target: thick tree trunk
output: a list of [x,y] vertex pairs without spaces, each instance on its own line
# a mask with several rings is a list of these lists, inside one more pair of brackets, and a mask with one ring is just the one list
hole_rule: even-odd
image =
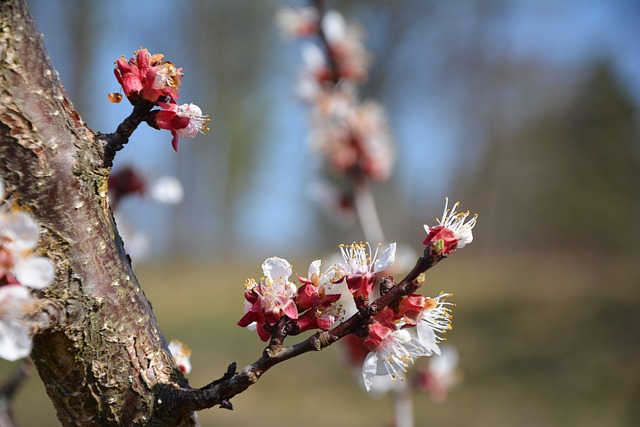
[[[57,411],[59,419],[64,426],[169,425],[191,424],[190,417],[153,410],[162,404],[155,396],[161,388],[186,386],[186,381],[175,365],[147,300],[134,275],[114,223],[107,197],[108,162],[104,157],[104,138],[88,129],[73,108],[45,51],[42,37],[36,29],[23,0],[2,0],[0,4],[2,31],[0,38],[1,101],[0,106],[0,174],[18,207],[31,213],[45,231],[39,248],[56,264],[56,280],[44,293],[46,314],[40,321],[42,328],[34,339],[33,360]],[[104,100],[104,93],[96,97]]]

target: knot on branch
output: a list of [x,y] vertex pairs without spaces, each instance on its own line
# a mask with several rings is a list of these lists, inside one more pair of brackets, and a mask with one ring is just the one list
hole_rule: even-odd
[[323,332],[319,334],[318,334],[315,346],[317,350],[321,350],[326,347],[327,347],[337,340],[337,338],[326,331]]

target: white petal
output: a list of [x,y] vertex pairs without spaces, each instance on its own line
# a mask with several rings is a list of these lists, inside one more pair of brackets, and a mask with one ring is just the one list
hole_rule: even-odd
[[30,256],[30,257],[19,259],[12,271],[21,285],[36,289],[42,289],[50,285],[53,280],[55,271],[53,264],[48,258],[37,256]]
[[327,11],[322,21],[322,28],[329,43],[335,43],[343,39],[344,39],[346,31],[346,23],[344,17],[338,12],[334,10],[329,10],[331,11]]
[[281,277],[287,279],[292,273],[291,264],[286,260],[281,258],[275,257],[271,257],[266,260],[262,265],[264,275],[273,279],[277,279]]
[[32,301],[31,295],[28,289],[19,285],[8,285],[0,287],[0,318],[5,319],[9,317],[16,318],[20,318],[25,314],[25,309]]
[[369,392],[372,397],[379,397],[391,390],[400,390],[406,387],[407,383],[406,381],[394,381],[388,374],[383,376],[376,376],[372,378],[372,384],[370,388]]
[[377,273],[386,269],[392,265],[395,261],[396,243],[394,242],[389,245],[389,246],[381,255],[376,261],[373,271]]
[[39,237],[38,226],[35,220],[29,215],[23,212],[11,212],[4,216],[4,221],[2,234],[12,240],[7,246],[19,251],[32,249],[36,247]]
[[459,359],[457,350],[453,346],[449,345],[443,345],[441,355],[433,357],[430,362],[430,369],[434,375],[438,376],[442,376],[451,375],[455,370],[458,364]]
[[321,274],[320,269],[321,264],[321,260],[315,260],[310,264],[307,278],[311,279],[314,273],[318,276],[322,275]]
[[10,361],[14,361],[21,358],[28,356],[31,350],[31,340],[27,324],[22,321],[23,316],[31,301],[31,297],[29,291],[22,286],[11,285],[0,287],[0,357]]
[[440,349],[437,343],[437,338],[434,331],[428,324],[422,322],[417,324],[416,329],[418,337],[419,343],[424,346],[429,354],[433,353],[440,354]]
[[183,106],[186,112],[189,117],[201,117],[202,115],[202,111],[200,107],[193,103],[189,103],[191,104],[184,104]]
[[362,372],[365,389],[370,392],[373,383],[373,379],[377,374],[378,358],[376,352],[370,352],[365,359],[363,365]]
[[400,330],[393,331],[392,334],[395,341],[405,344],[410,342],[411,340],[411,335],[408,330],[404,329],[398,329]]
[[31,350],[31,338],[29,334],[29,330],[26,324],[22,322],[13,320],[6,320],[0,319],[0,357],[9,361],[14,361],[28,356]]
[[3,201],[5,198],[5,185],[1,178],[0,180],[0,201]]
[[459,227],[455,232],[455,236],[459,239],[457,249],[461,249],[466,245],[472,242],[473,240],[472,228],[465,224]]
[[307,43],[302,46],[301,51],[303,61],[309,70],[315,70],[323,68],[325,65],[325,57],[323,52],[320,47],[312,43]]

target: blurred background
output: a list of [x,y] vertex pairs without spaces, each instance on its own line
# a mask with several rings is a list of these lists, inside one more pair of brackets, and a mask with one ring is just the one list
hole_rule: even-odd
[[[445,290],[455,293],[454,327],[447,340],[458,348],[464,379],[444,403],[435,404],[426,396],[416,397],[416,426],[640,426],[640,109],[640,2],[620,0],[508,1],[338,0],[325,3],[366,28],[366,44],[376,58],[360,97],[378,99],[386,106],[398,148],[394,178],[373,188],[386,237],[420,250],[424,223],[433,224],[447,195],[480,216],[473,243],[435,268],[427,277],[426,295]],[[191,384],[199,387],[220,376],[232,360],[243,366],[258,358],[263,346],[254,334],[234,325],[242,314],[242,285],[247,277],[260,277],[260,263],[269,256],[287,257],[303,276],[310,261],[331,253],[339,243],[363,239],[361,227],[333,222],[307,196],[309,185],[318,179],[319,166],[307,147],[307,108],[294,97],[293,87],[301,66],[300,43],[280,40],[273,18],[278,7],[306,4],[280,1],[30,0],[31,9],[54,63],[80,115],[94,131],[111,132],[130,111],[129,103],[110,104],[106,94],[120,90],[112,72],[114,60],[143,46],[183,68],[180,102],[196,102],[212,119],[208,135],[181,141],[178,155],[172,151],[169,133],[140,128],[116,159],[115,166],[134,165],[152,176],[175,175],[184,183],[185,199],[177,206],[158,205],[144,199],[124,201],[119,208],[128,225],[147,236],[150,250],[135,270],[168,339],[177,338],[193,347]],[[266,418],[284,426],[310,425],[384,426],[392,414],[390,398],[372,399],[360,390],[337,347],[304,356],[273,369],[255,387],[234,399],[234,412],[213,409],[199,414],[204,426],[263,426]],[[56,426],[55,413],[35,375],[19,394],[14,406],[18,422],[25,426]],[[0,370],[5,376],[14,365],[2,361]]]

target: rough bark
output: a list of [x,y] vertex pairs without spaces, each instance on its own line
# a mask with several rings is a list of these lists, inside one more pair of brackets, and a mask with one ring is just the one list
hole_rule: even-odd
[[121,240],[117,233],[107,198],[107,181],[110,163],[105,157],[106,137],[88,129],[72,106],[45,51],[42,37],[36,29],[24,2],[19,0],[3,0],[0,4],[2,31],[0,35],[0,77],[1,81],[0,124],[0,173],[19,208],[31,213],[44,231],[39,249],[55,262],[57,279],[43,294],[46,315],[40,316],[41,329],[34,339],[33,361],[64,426],[169,425],[191,424],[189,415],[163,413],[162,420],[154,416],[155,396],[159,388],[186,386],[186,381],[175,365],[147,300],[134,275]]

